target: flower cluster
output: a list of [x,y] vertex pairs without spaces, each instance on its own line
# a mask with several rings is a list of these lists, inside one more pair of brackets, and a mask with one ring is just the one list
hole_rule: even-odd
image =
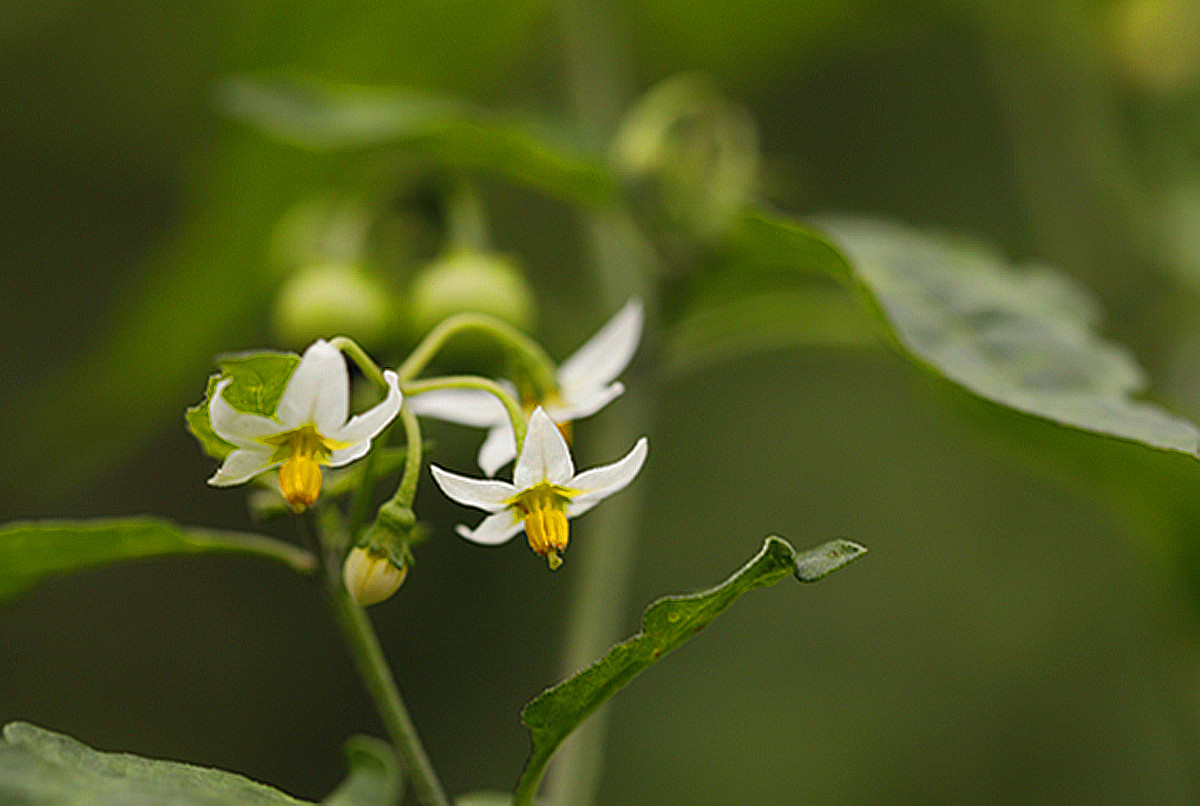
[[[557,387],[541,399],[520,400],[528,422],[523,442],[519,447],[511,419],[519,408],[495,396],[516,388],[507,383],[496,394],[478,389],[450,388],[404,396],[396,372],[374,370],[387,389],[384,401],[351,418],[349,370],[339,348],[321,339],[308,348],[288,379],[273,416],[237,410],[225,397],[233,378],[219,379],[207,403],[213,432],[234,447],[209,481],[214,486],[238,485],[277,467],[280,492],[295,511],[315,505],[322,487],[322,467],[340,467],[365,456],[376,438],[406,405],[412,413],[490,429],[478,459],[488,478],[471,478],[431,465],[431,473],[439,488],[454,501],[490,513],[473,529],[461,524],[456,529],[463,538],[485,545],[499,545],[523,530],[532,549],[556,569],[568,544],[569,521],[630,484],[641,469],[649,450],[646,438],[640,439],[623,459],[576,474],[570,451],[571,420],[591,415],[621,394],[624,388],[616,379],[634,355],[642,328],[642,304],[634,299],[618,312],[594,337],[557,368],[554,377]],[[357,546],[348,554],[344,569],[347,590],[363,604],[385,599],[401,584],[407,567],[394,566],[377,547]],[[501,467],[516,458],[511,482],[491,478]]]

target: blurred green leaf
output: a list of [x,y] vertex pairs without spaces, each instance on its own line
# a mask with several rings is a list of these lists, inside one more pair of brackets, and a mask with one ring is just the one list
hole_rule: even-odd
[[365,736],[356,736],[347,741],[345,747],[350,773],[340,786],[322,801],[322,806],[394,806],[400,803],[403,795],[403,780],[399,763],[391,745],[381,740]]
[[216,434],[212,429],[209,411],[209,403],[217,385],[224,377],[233,379],[223,392],[226,401],[237,410],[272,417],[291,374],[300,361],[300,357],[292,353],[269,352],[250,352],[219,357],[218,362],[221,372],[209,377],[204,401],[186,411],[185,420],[190,431],[200,443],[206,454],[222,461],[235,448]]
[[507,793],[488,791],[466,793],[454,799],[454,806],[510,806],[513,796]]
[[300,573],[312,573],[316,560],[309,552],[284,542],[254,534],[217,531],[178,526],[166,521],[145,516],[112,520],[17,522],[0,527],[0,605],[50,578],[75,571],[120,561],[148,557],[195,554],[226,553],[256,556],[282,563]]
[[987,400],[1067,426],[1200,457],[1200,432],[1195,425],[1135,397],[1146,390],[1146,377],[1128,350],[1098,337],[1099,308],[1087,290],[1063,274],[1043,267],[1015,270],[989,249],[967,239],[932,235],[890,223],[866,219],[828,218],[819,223],[845,251],[845,259],[829,241],[778,214],[749,212],[731,238],[731,263],[746,271],[787,264],[803,275],[818,271],[862,292],[891,340],[908,357]]
[[453,99],[435,97],[399,89],[373,89],[274,79],[232,81],[224,87],[223,100],[229,114],[289,143],[317,150],[350,149],[385,146],[401,147],[449,166],[485,170],[531,186],[571,202],[594,205],[613,197],[617,185],[598,150],[585,150],[559,132],[511,115],[496,115]]
[[969,240],[935,236],[885,222],[851,219],[829,219],[821,222],[848,251],[856,280],[871,294],[899,346],[915,360],[988,400],[1071,427],[1132,441],[1156,448],[1200,456],[1200,432],[1194,424],[1134,397],[1146,389],[1147,379],[1129,351],[1098,337],[1099,309],[1088,291],[1065,275],[1043,267],[1014,270],[989,249]]
[[[14,722],[5,726],[0,744],[0,803],[27,806],[132,806],[139,803],[161,806],[300,806],[307,803],[237,774],[175,762],[148,759],[128,754],[98,752],[67,736],[50,732],[26,723]],[[347,780],[322,803],[328,806],[392,806],[399,802],[402,787],[398,766],[388,744],[358,737],[346,743],[351,770]]]
[[283,793],[235,774],[178,763],[146,759],[126,754],[97,752],[69,737],[47,731],[25,723],[10,723],[4,729],[0,749],[0,802],[30,806],[65,806],[69,804],[86,804],[90,806],[129,806],[133,804],[161,804],[173,806],[246,806],[250,804],[294,806],[304,803]]
[[644,612],[642,631],[630,639],[613,647],[603,659],[567,680],[549,689],[530,702],[522,713],[522,720],[530,730],[534,747],[515,792],[514,803],[530,804],[552,755],[563,740],[603,703],[645,669],[694,635],[749,590],[772,585],[790,574],[805,582],[816,581],[861,556],[867,549],[847,540],[835,540],[798,555],[786,541],[776,537],[769,537],[758,555],[721,585],[698,594],[662,598]]

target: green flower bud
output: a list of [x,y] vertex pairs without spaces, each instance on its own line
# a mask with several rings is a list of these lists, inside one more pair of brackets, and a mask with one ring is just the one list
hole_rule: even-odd
[[391,597],[403,583],[407,574],[407,563],[397,567],[385,553],[378,553],[361,546],[351,550],[347,556],[343,566],[343,582],[352,599],[361,606],[368,606],[382,602]]
[[348,335],[366,347],[377,345],[388,336],[395,315],[391,295],[385,284],[359,265],[335,262],[314,265],[296,272],[285,282],[276,299],[274,314],[275,331],[282,342],[295,346],[307,344],[321,337]]
[[1155,92],[1167,92],[1183,86],[1200,72],[1200,9],[1193,0],[1128,0],[1113,6],[1110,15],[1110,43],[1114,60],[1129,79],[1145,89]]
[[745,109],[723,97],[709,81],[698,74],[682,74],[667,79],[649,90],[627,113],[612,144],[614,162],[621,169],[647,213],[672,234],[701,239],[717,238],[725,232],[733,216],[750,198],[757,178],[759,163],[758,136],[754,122]]
[[528,332],[536,321],[536,306],[533,293],[523,273],[511,260],[500,255],[467,249],[458,249],[450,252],[422,268],[413,279],[408,294],[410,318],[418,333],[426,332],[451,315],[466,312],[474,312],[488,314]]

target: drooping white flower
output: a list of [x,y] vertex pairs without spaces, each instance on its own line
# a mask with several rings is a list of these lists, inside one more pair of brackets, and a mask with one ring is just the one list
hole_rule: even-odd
[[514,468],[513,482],[465,477],[431,465],[434,479],[445,494],[456,502],[491,513],[474,530],[460,524],[456,530],[463,538],[485,545],[495,545],[505,542],[524,529],[532,550],[547,559],[553,570],[562,563],[558,555],[567,547],[569,532],[567,520],[588,511],[600,501],[628,486],[640,470],[648,453],[648,442],[643,436],[625,457],[615,463],[591,469],[576,475],[568,446],[558,429],[540,406],[532,413],[524,446]]
[[[643,323],[643,308],[640,300],[632,299],[583,345],[559,366],[556,373],[557,393],[543,400],[522,400],[527,414],[540,405],[569,438],[571,422],[594,414],[622,393],[625,387],[616,379],[632,359],[640,340]],[[516,445],[511,425],[503,405],[491,393],[473,389],[445,389],[416,395],[410,398],[409,405],[414,413],[464,425],[488,428],[489,432],[480,449],[478,460],[480,468],[490,477],[516,456]],[[511,393],[517,395],[517,389],[506,384]]]
[[319,493],[322,479],[320,466],[340,467],[364,456],[370,449],[371,440],[400,412],[402,396],[396,374],[389,370],[383,373],[389,388],[386,398],[373,408],[349,419],[349,374],[341,352],[324,340],[315,341],[306,351],[290,377],[272,417],[238,411],[225,401],[223,393],[232,379],[222,380],[215,389],[208,407],[212,428],[221,438],[235,446],[208,483],[215,486],[229,486],[246,482],[263,472],[279,466],[279,484],[284,496],[297,511],[313,504]]

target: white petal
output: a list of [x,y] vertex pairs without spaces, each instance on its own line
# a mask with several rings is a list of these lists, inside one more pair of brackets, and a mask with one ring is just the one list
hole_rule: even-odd
[[524,522],[511,509],[487,516],[473,531],[460,523],[456,528],[456,532],[465,539],[484,545],[497,545],[505,542],[524,529]]
[[640,340],[643,322],[643,307],[640,299],[633,298],[619,311],[589,340],[571,356],[562,362],[557,372],[557,377],[564,399],[583,394],[587,391],[607,386],[625,369],[635,353]]
[[624,392],[624,386],[619,382],[615,382],[607,386],[596,389],[586,390],[581,394],[574,397],[564,397],[560,405],[547,405],[547,412],[555,422],[563,422],[586,418],[598,411]]
[[209,404],[210,419],[213,430],[224,440],[239,447],[250,447],[260,445],[259,440],[279,434],[286,430],[274,419],[260,415],[238,411],[225,401],[223,394],[224,389],[233,381],[228,377],[216,386]]
[[332,451],[328,462],[328,466],[336,468],[341,467],[365,456],[370,450],[371,444],[369,440],[365,440],[341,449]]
[[349,394],[349,378],[345,360],[337,349],[323,340],[317,340],[306,350],[300,363],[291,376],[279,402],[275,416],[288,430],[312,423],[320,433],[327,435],[340,428],[348,418]]
[[409,409],[419,416],[425,416],[474,427],[490,427],[507,420],[507,413],[502,403],[492,394],[483,390],[473,389],[443,389],[410,396],[408,400]]
[[355,416],[343,425],[330,431],[320,431],[335,441],[353,444],[362,442],[367,444],[386,427],[399,412],[403,402],[397,375],[392,370],[385,370],[383,376],[389,387],[387,395],[384,400],[372,408]]
[[488,512],[497,512],[507,507],[506,503],[516,492],[512,484],[497,480],[471,478],[447,471],[431,464],[430,469],[436,483],[449,498],[461,504],[482,509]]
[[574,468],[568,447],[557,427],[542,408],[538,407],[531,416],[524,444],[515,466],[513,485],[518,490],[524,490],[546,481],[555,484],[565,484],[574,477]]
[[248,448],[235,450],[228,455],[216,473],[207,482],[214,486],[232,486],[248,481],[263,472],[282,464],[282,461],[272,461],[273,450],[265,445],[258,448]]
[[481,469],[489,476],[494,476],[497,471],[516,457],[516,445],[511,426],[506,417],[503,423],[492,428],[480,448],[477,461]]
[[611,464],[594,468],[582,473],[568,485],[580,492],[568,503],[567,513],[568,517],[574,517],[592,508],[596,503],[628,486],[638,474],[646,458],[648,451],[648,440],[643,436],[625,457]]

